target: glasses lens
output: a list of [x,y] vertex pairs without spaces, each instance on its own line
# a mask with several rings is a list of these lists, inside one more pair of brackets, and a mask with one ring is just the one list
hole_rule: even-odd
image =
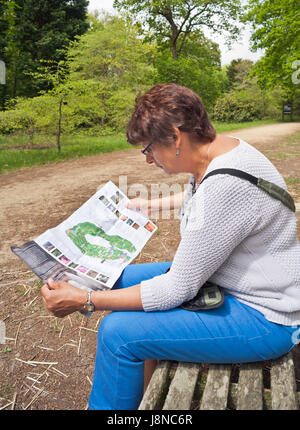
[[151,151],[150,147],[152,144],[152,142],[146,146],[141,152],[146,155],[151,153]]

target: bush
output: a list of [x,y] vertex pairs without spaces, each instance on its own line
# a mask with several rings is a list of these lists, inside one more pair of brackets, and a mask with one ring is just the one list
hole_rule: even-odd
[[261,115],[260,110],[257,106],[255,102],[239,98],[237,94],[228,93],[218,99],[214,107],[213,113],[212,115],[214,120],[225,122],[243,122],[256,120],[261,119]]
[[16,111],[13,110],[9,111],[0,111],[0,134],[5,135],[12,134],[28,128],[30,123],[30,119],[28,115],[27,116],[25,112]]

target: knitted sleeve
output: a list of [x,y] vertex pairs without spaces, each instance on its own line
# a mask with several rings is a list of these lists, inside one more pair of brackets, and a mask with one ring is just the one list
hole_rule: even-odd
[[144,311],[152,311],[172,309],[195,296],[201,287],[223,263],[237,246],[252,232],[259,219],[259,213],[257,205],[257,190],[255,186],[241,179],[227,175],[216,175],[208,179],[201,185],[192,199],[182,222],[186,223],[181,240],[169,272],[141,282],[141,295]]

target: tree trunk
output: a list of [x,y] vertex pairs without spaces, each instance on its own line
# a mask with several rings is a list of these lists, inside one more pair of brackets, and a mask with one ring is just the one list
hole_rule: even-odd
[[64,100],[60,99],[59,104],[59,115],[58,122],[57,139],[57,146],[59,153],[61,150],[60,140],[61,132],[61,128],[62,110],[62,105],[63,101]]
[[266,93],[264,89],[262,91],[263,108],[263,118],[265,118],[266,114]]
[[176,23],[174,22],[173,15],[171,8],[166,8],[161,14],[164,16],[169,23],[171,27],[172,35],[171,39],[172,47],[172,55],[173,59],[177,59],[178,55],[177,50],[177,43],[178,37],[180,33],[178,30]]
[[13,85],[12,96],[13,99],[16,98],[17,88],[17,80],[16,71],[14,77],[13,81]]
[[33,149],[33,143],[34,135],[34,131],[32,130],[31,129],[29,134],[30,140],[30,149]]
[[178,56],[177,53],[177,40],[173,41],[175,40],[172,40],[172,56],[174,60],[176,60]]

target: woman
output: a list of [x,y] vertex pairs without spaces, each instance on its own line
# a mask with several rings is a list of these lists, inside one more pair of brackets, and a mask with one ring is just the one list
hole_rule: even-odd
[[[189,89],[173,84],[161,84],[155,86],[137,101],[127,132],[128,141],[134,145],[143,145],[147,163],[153,163],[169,174],[187,172],[192,175],[183,200],[183,193],[170,199],[173,209],[182,205],[180,226],[181,240],[173,262],[128,265],[112,290],[92,293],[90,298],[96,310],[113,310],[100,324],[93,385],[89,405],[90,409],[137,409],[157,359],[167,359],[180,361],[218,363],[249,362],[277,358],[293,348],[292,336],[300,323],[300,247],[296,231],[296,219],[294,213],[280,201],[246,180],[227,174],[214,174],[200,183],[207,174],[219,168],[234,168],[262,178],[286,189],[285,181],[264,155],[242,140],[216,134],[199,97]],[[61,317],[85,307],[86,293],[66,283],[49,281],[51,291],[46,284],[42,288],[43,298],[48,309],[55,315]],[[222,286],[225,292],[225,303],[216,309],[193,312],[179,307],[185,302],[193,298],[207,280]],[[165,199],[150,202],[136,199],[131,203],[143,211],[170,203]]]

